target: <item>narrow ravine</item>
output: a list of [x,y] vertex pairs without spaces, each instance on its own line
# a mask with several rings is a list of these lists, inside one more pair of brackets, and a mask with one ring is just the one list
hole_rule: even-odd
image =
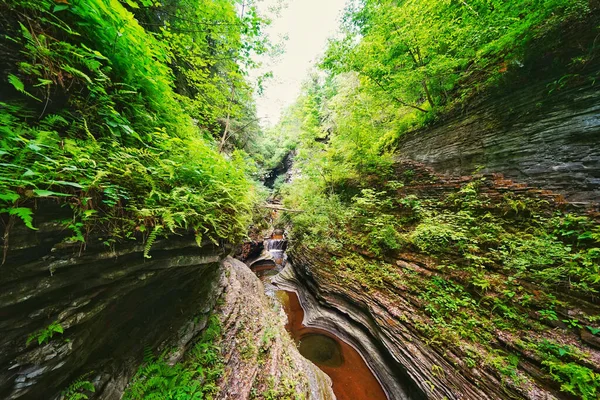
[[265,240],[263,254],[257,259],[249,264],[252,270],[264,284],[266,294],[270,296],[280,304],[287,317],[286,329],[298,347],[301,354],[316,365],[332,379],[334,392],[338,400],[384,400],[388,399],[381,385],[358,351],[335,335],[324,330],[303,325],[304,313],[297,294],[291,291],[281,290],[271,283],[272,278],[278,274],[285,266],[286,262],[285,250],[287,243],[281,230],[275,230],[271,237]]
[[338,400],[386,400],[387,398],[380,384],[359,353],[351,346],[334,335],[324,330],[307,327],[302,324],[304,313],[296,293],[284,291],[277,291],[276,294],[288,317],[286,328],[297,344],[302,355],[314,363],[332,379],[334,392]]

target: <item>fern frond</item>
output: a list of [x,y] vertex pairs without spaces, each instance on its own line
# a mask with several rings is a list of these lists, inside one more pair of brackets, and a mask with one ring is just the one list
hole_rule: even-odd
[[24,94],[31,98],[32,98],[38,101],[42,101],[40,99],[34,96],[25,90],[24,83],[16,76],[12,74],[8,74],[8,80],[11,85],[19,92]]
[[33,221],[33,212],[30,208],[22,207],[17,207],[15,208],[11,208],[0,210],[0,212],[7,212],[11,215],[15,215],[20,218],[23,222],[28,228],[33,230],[37,230],[39,228],[36,228],[32,225]]
[[148,254],[159,233],[163,230],[163,226],[161,225],[156,225],[148,236],[144,250],[144,257],[146,258],[150,258],[152,257]]

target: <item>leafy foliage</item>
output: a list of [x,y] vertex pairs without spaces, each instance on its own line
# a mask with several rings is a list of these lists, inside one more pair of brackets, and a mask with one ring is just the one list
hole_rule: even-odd
[[63,400],[84,400],[89,398],[88,393],[95,393],[95,387],[93,383],[86,379],[91,373],[87,373],[80,377],[70,384],[61,394]]
[[61,324],[57,320],[48,326],[36,332],[29,336],[25,344],[28,345],[33,341],[37,341],[38,345],[40,345],[49,342],[56,333],[60,334],[64,334],[64,329]]
[[[3,0],[0,6],[7,31],[1,40],[0,47],[11,62],[3,79],[15,89],[3,92],[0,105],[0,213],[17,217],[34,230],[33,202],[44,200],[57,200],[73,209],[73,220],[67,225],[76,232],[73,241],[86,242],[92,230],[113,241],[150,234],[150,245],[157,235],[181,231],[194,231],[198,238],[236,240],[245,235],[254,198],[253,184],[248,178],[247,160],[237,149],[228,156],[219,153],[212,138],[221,134],[219,122],[232,99],[223,95],[232,87],[245,96],[248,104],[251,91],[243,76],[242,65],[248,65],[250,53],[264,50],[265,44],[260,29],[263,22],[250,3],[243,15],[238,14],[235,1],[205,2],[185,2],[178,5],[144,1],[141,7],[136,1],[99,0],[56,4],[49,0],[39,2]],[[227,26],[227,33],[213,27],[197,32],[194,17],[203,16],[207,26]],[[253,106],[230,113],[230,118],[253,118]],[[12,225],[10,221],[6,225],[6,233]]]
[[218,393],[217,381],[224,371],[223,359],[218,346],[221,332],[221,326],[218,317],[213,315],[209,318],[209,322],[200,339],[189,352],[189,356],[184,362],[173,365],[167,364],[163,357],[156,359],[146,356],[145,365],[140,367],[124,394],[124,399],[213,399]]
[[366,85],[378,91],[408,112],[427,113],[470,96],[484,87],[497,82],[509,67],[521,64],[524,51],[531,40],[542,35],[551,27],[569,18],[584,16],[590,12],[588,1],[555,0],[539,2],[480,0],[465,2],[451,2],[412,0],[399,2],[395,1],[365,0],[350,2],[344,20],[345,36],[331,42],[322,66],[335,73],[353,71],[358,72]]

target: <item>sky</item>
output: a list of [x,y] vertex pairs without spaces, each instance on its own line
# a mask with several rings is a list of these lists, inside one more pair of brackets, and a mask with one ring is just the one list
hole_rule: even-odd
[[[284,53],[271,62],[265,62],[261,68],[253,73],[254,77],[268,71],[272,71],[273,77],[266,82],[263,95],[256,98],[258,115],[262,126],[266,127],[277,123],[283,109],[293,103],[299,94],[302,82],[306,79],[311,68],[323,53],[327,43],[327,38],[334,36],[338,29],[340,21],[346,0],[283,0],[287,7],[283,8],[266,31],[273,42],[280,41],[284,36],[288,38],[284,43]],[[260,12],[267,12],[268,8],[278,3],[278,0],[263,0],[257,3]]]

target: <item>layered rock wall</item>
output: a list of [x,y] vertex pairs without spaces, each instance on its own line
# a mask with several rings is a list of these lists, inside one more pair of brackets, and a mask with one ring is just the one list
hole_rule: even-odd
[[507,178],[533,186],[563,194],[569,202],[597,202],[600,198],[600,92],[595,85],[590,84],[549,94],[548,81],[531,86],[527,85],[500,96],[489,98],[465,112],[455,116],[431,128],[414,131],[402,136],[398,143],[398,159],[417,161],[433,168],[440,173],[450,175],[468,175],[479,169],[483,173],[503,174]]
[[[468,365],[465,361],[470,354],[458,343],[442,345],[437,338],[424,336],[416,323],[427,323],[427,319],[417,322],[423,314],[422,304],[412,291],[402,287],[390,288],[393,292],[367,289],[358,282],[339,282],[329,266],[328,254],[316,254],[307,248],[295,247],[290,254],[295,272],[287,271],[279,279],[281,287],[297,291],[306,311],[304,324],[328,330],[342,337],[361,351],[384,387],[390,399],[458,399],[480,400],[513,398],[534,399],[572,399],[570,395],[560,391],[558,387],[541,368],[539,361],[531,352],[519,350],[514,343],[515,338],[501,332],[488,344],[501,349],[509,349],[519,355],[519,367],[528,383],[518,387],[486,364]],[[435,275],[434,268],[420,261],[408,258],[397,260],[396,265],[405,273],[420,277],[424,284]],[[597,360],[600,352],[587,348],[593,354],[592,359]],[[576,343],[572,337],[563,343]],[[481,347],[481,355],[487,351]]]
[[221,384],[222,390],[218,398],[231,399],[265,398],[269,392],[272,398],[303,398],[311,400],[336,400],[332,391],[330,378],[313,364],[301,356],[289,335],[285,330],[285,314],[280,306],[266,296],[263,285],[254,273],[242,262],[228,257],[224,262],[226,272],[222,279],[224,289],[223,304],[218,311],[223,320],[224,337],[221,344],[226,363],[226,370]]
[[[0,278],[0,397],[8,399],[25,398],[51,398],[83,374],[91,374],[98,398],[118,399],[129,379],[141,362],[145,348],[154,350],[165,346],[178,344],[184,348],[206,324],[206,319],[222,289],[217,285],[223,251],[210,243],[199,248],[191,237],[173,238],[157,242],[153,248],[151,260],[143,257],[144,246],[139,241],[112,247],[90,241],[85,251],[79,244],[65,245],[62,240],[66,234],[59,223],[36,221],[39,231],[28,230],[16,224],[11,232],[11,245]],[[54,332],[51,338],[39,344],[37,336],[56,321],[64,332]]]
[[311,264],[303,264],[299,258],[293,267],[290,263],[273,281],[280,289],[296,292],[298,296],[304,311],[304,326],[326,330],[350,344],[361,354],[381,384],[390,400],[418,400],[426,398],[420,389],[412,381],[403,365],[390,351],[388,342],[370,313],[369,307],[348,297],[342,292],[335,294],[318,285],[311,272]]
[[[225,373],[220,380],[218,398],[231,399],[259,398],[266,393],[303,393],[307,400],[335,400],[329,378],[311,363],[302,358],[284,329],[284,318],[266,297],[261,283],[248,267],[225,255],[229,249],[206,243],[199,248],[192,236],[174,236],[156,241],[150,253],[152,258],[144,258],[144,245],[140,240],[108,246],[98,237],[89,238],[85,248],[79,243],[67,244],[64,225],[54,222],[64,210],[49,203],[34,222],[38,230],[31,230],[17,223],[12,227],[6,261],[0,270],[0,399],[42,399],[61,398],[60,393],[81,377],[95,386],[95,393],[87,393],[91,398],[120,399],[146,354],[160,355],[167,351],[170,365],[186,359],[186,353],[202,334],[210,315],[217,315],[221,321],[223,337],[219,339],[224,359]],[[38,344],[38,336],[53,325],[60,328]]]

